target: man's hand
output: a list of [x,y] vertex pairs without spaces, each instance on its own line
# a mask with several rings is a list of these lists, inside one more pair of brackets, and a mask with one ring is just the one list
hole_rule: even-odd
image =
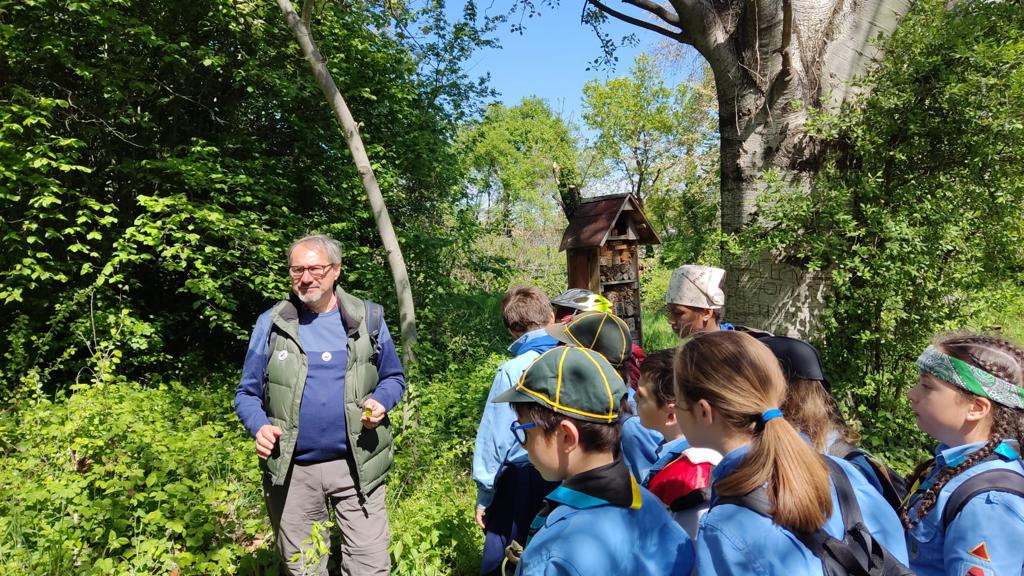
[[258,431],[255,437],[256,447],[256,452],[261,459],[268,459],[273,450],[278,438],[282,435],[282,431],[279,427],[268,424],[262,426]]
[[505,557],[511,564],[516,565],[519,563],[523,552],[523,546],[513,539],[505,549]]
[[485,508],[478,505],[475,509],[475,516],[476,522],[481,529],[485,531],[486,527],[484,518],[485,514]]
[[372,398],[368,398],[363,404],[363,411],[361,417],[361,421],[364,426],[369,429],[375,429],[383,419],[385,415],[386,411],[382,404]]

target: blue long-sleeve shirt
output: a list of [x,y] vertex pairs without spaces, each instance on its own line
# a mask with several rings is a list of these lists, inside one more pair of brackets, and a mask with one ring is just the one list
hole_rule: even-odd
[[[295,451],[295,460],[312,462],[341,458],[349,451],[344,413],[345,369],[348,361],[346,332],[343,319],[337,308],[320,315],[300,306],[298,331],[300,344],[307,356],[309,367],[300,408],[300,424]],[[271,311],[267,310],[258,318],[251,337],[235,399],[235,410],[246,429],[253,437],[261,427],[270,423],[263,405],[265,372],[269,356],[269,340],[271,325]],[[380,350],[377,362],[378,384],[371,396],[389,411],[397,404],[405,391],[405,377],[393,340],[383,320],[378,338]]]
[[[774,523],[771,519],[744,507],[728,503],[715,506],[713,498],[711,509],[701,519],[696,546],[696,573],[702,576],[799,574],[809,576],[822,575],[822,562],[788,530]],[[901,523],[895,512],[884,499],[851,464],[841,459],[833,458],[843,469],[851,483],[867,530],[902,563],[908,564],[907,548]],[[733,472],[749,451],[750,445],[745,445],[726,454],[712,474],[715,483]],[[824,527],[827,533],[838,538],[843,538],[844,528],[837,494],[833,485],[831,489],[833,510]]]
[[515,356],[499,366],[492,383],[477,432],[473,456],[473,478],[477,486],[477,505],[487,508],[493,500],[496,479],[503,466],[529,463],[526,452],[518,443],[509,428],[517,417],[511,403],[494,403],[493,399],[507,390],[516,386],[523,372],[540,354],[560,344],[542,328],[524,334],[509,346],[508,351]]
[[[1004,442],[996,451],[1000,458],[976,464],[948,481],[941,489],[933,507],[907,534],[911,557],[910,568],[920,576],[960,576],[964,574],[1019,576],[1024,573],[1024,553],[1020,550],[1024,539],[1024,497],[1004,492],[988,492],[972,498],[943,532],[942,517],[945,506],[953,492],[968,479],[987,470],[1004,468],[1024,475],[1024,469],[1017,453]],[[954,467],[985,444],[981,442],[954,447],[939,445],[936,451],[936,464],[926,478],[921,487],[930,486],[944,467]],[[916,520],[923,490],[912,497],[910,515],[912,520]]]

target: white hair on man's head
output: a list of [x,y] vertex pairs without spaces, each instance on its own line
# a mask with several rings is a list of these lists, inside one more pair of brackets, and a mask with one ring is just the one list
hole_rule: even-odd
[[339,242],[326,235],[320,234],[311,234],[302,237],[294,241],[289,247],[287,253],[287,257],[290,265],[291,260],[291,256],[295,248],[300,245],[312,245],[323,252],[327,257],[330,264],[341,265],[342,250]]

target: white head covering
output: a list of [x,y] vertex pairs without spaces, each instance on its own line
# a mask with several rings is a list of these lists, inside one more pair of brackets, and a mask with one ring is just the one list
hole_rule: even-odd
[[677,304],[706,309],[716,309],[725,306],[725,295],[720,286],[725,275],[724,269],[714,267],[697,265],[684,265],[673,272],[670,280],[666,298],[667,304]]

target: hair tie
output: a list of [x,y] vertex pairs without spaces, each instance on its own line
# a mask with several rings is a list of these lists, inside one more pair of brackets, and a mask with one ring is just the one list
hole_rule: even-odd
[[774,408],[765,411],[761,415],[761,422],[762,424],[766,423],[771,420],[776,418],[780,418],[784,417],[783,413],[779,408]]

